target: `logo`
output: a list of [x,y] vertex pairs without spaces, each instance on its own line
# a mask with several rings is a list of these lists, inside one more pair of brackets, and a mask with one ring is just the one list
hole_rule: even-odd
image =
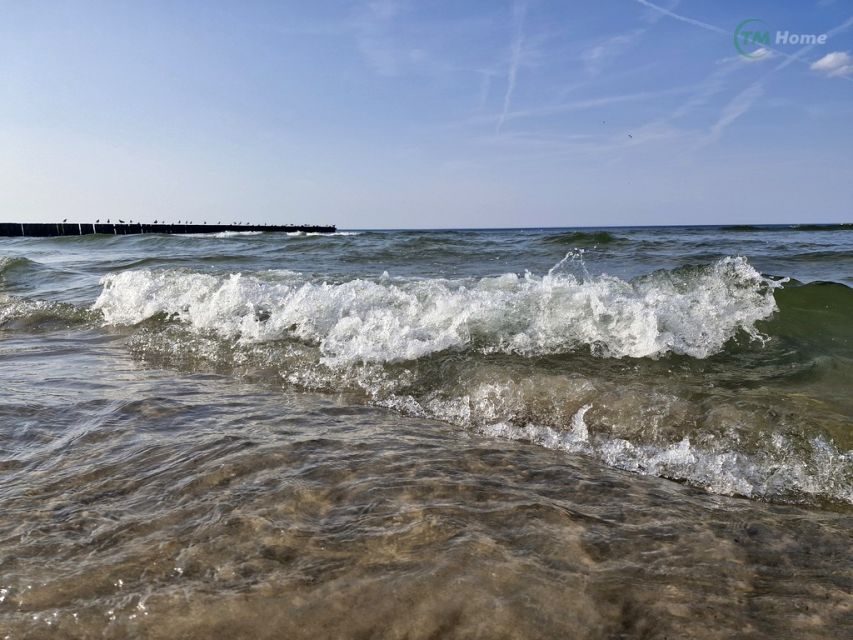
[[733,37],[734,46],[740,55],[749,59],[758,59],[769,54],[771,45],[779,46],[790,45],[824,45],[828,38],[827,34],[804,34],[792,33],[788,30],[777,30],[772,39],[770,29],[762,19],[751,18],[742,21],[736,26]]

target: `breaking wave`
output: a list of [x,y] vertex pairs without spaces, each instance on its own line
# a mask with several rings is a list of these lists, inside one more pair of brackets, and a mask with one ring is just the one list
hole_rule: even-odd
[[471,349],[484,353],[508,353],[530,356],[565,353],[588,347],[598,357],[655,357],[671,352],[703,359],[719,351],[740,331],[761,340],[754,323],[770,316],[777,308],[772,292],[781,285],[760,275],[742,258],[725,258],[710,266],[656,273],[630,282],[606,275],[585,280],[555,269],[544,276],[508,274],[475,280],[353,280],[335,284],[307,281],[298,274],[286,272],[267,279],[236,274],[227,277],[169,270],[137,270],[108,275],[102,281],[104,289],[95,304],[109,324],[132,325],[158,315],[174,318],[196,329],[251,343],[293,338],[319,345],[325,364],[409,361],[442,351]]
[[[156,365],[220,369],[307,389],[360,394],[364,401],[409,415],[438,419],[489,435],[518,439],[593,457],[618,468],[684,481],[714,492],[785,501],[821,500],[853,502],[853,458],[838,447],[822,425],[843,423],[831,407],[818,407],[798,394],[782,395],[748,383],[761,365],[774,375],[790,371],[791,362],[747,363],[749,374],[730,392],[727,369],[714,379],[714,361],[767,351],[767,340],[802,339],[805,326],[825,319],[827,297],[850,297],[847,287],[795,286],[761,275],[743,258],[724,258],[712,264],[656,272],[628,281],[609,276],[577,276],[568,257],[542,277],[529,273],[454,280],[380,277],[327,282],[290,271],[221,275],[173,269],[124,271],[106,276],[94,308],[108,325],[131,328],[130,348],[135,355]],[[834,324],[831,340],[848,339],[849,330]],[[812,301],[819,316],[803,315],[800,307]]]
[[[228,238],[237,237],[252,236],[261,235],[265,232],[261,231],[224,231],[211,234],[216,238]],[[204,235],[202,234],[193,234],[196,235]]]

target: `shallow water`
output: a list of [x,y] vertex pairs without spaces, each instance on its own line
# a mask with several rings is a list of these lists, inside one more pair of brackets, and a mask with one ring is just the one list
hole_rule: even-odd
[[839,638],[851,632],[853,477],[851,379],[853,359],[853,232],[846,229],[666,229],[368,233],[335,236],[101,237],[0,241],[0,638],[324,637]]

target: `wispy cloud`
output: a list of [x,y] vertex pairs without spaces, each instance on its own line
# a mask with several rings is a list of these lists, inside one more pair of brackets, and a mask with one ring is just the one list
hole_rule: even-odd
[[751,85],[739,93],[729,102],[724,106],[718,119],[711,127],[707,137],[703,142],[708,143],[715,142],[720,139],[725,129],[749,111],[752,106],[764,93],[764,87],[762,83],[758,82]]
[[510,60],[507,72],[507,85],[504,98],[502,111],[497,123],[496,130],[499,132],[503,124],[510,109],[513,94],[515,89],[518,71],[521,60],[524,40],[524,26],[527,8],[525,3],[516,0],[513,6],[513,35],[511,45],[511,51]]
[[367,4],[363,14],[356,22],[356,38],[358,50],[370,68],[379,75],[391,77],[396,76],[399,71],[399,62],[397,52],[388,37],[388,30],[391,23],[401,10],[401,6],[393,0],[377,0]]
[[611,60],[617,57],[636,44],[647,30],[643,28],[633,30],[629,32],[610,37],[587,49],[580,55],[585,65],[588,72],[593,75],[600,73],[604,66]]
[[644,20],[648,26],[633,29],[629,31],[605,38],[582,52],[581,58],[590,74],[595,75],[601,72],[604,66],[638,44],[646,33],[650,31],[653,27],[665,14],[660,12],[661,10],[671,15],[671,10],[679,4],[679,0],[671,0],[668,7],[660,7],[653,5],[656,10],[650,11]]

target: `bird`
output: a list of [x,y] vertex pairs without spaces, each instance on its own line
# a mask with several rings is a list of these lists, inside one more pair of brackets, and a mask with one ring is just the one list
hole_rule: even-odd
[[630,134],[628,134],[628,137],[632,139],[634,137]]
[[65,220],[64,218],[62,222],[64,223],[67,222],[67,217]]
[[158,224],[158,220],[155,219],[154,222],[154,224]]
[[96,219],[96,224],[100,222],[100,220],[98,219]]
[[119,218],[119,223],[124,224],[125,222],[124,220],[120,219]]
[[108,218],[106,221],[107,225],[108,223],[109,225],[110,221]]

